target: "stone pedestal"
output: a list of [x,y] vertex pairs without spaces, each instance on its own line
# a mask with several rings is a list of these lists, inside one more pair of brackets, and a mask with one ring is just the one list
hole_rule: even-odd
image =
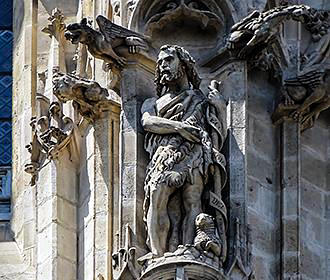
[[166,262],[157,266],[152,269],[148,269],[145,273],[143,273],[140,279],[143,280],[152,280],[156,279],[169,280],[201,280],[199,279],[208,280],[224,280],[229,278],[224,275],[222,270],[218,270],[207,264],[199,261],[185,261],[175,260],[175,261],[167,263]]

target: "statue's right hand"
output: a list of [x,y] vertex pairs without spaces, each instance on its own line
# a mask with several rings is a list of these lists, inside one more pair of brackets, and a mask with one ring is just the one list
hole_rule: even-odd
[[180,126],[178,131],[180,135],[189,141],[193,142],[197,142],[197,143],[201,141],[199,137],[200,133],[200,129],[197,127],[190,125],[182,123]]

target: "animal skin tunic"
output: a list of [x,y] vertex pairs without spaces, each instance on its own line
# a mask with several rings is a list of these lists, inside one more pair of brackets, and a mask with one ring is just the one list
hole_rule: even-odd
[[151,160],[148,166],[144,187],[145,191],[144,213],[147,215],[150,201],[150,191],[166,186],[174,188],[181,188],[187,183],[194,184],[193,172],[197,167],[204,181],[204,186],[207,182],[209,173],[209,166],[216,163],[225,174],[224,160],[222,155],[212,144],[210,133],[218,127],[218,135],[221,130],[220,126],[221,122],[215,116],[210,114],[210,105],[208,100],[200,90],[185,90],[179,94],[167,93],[155,100],[155,111],[157,116],[171,120],[182,122],[196,127],[200,129],[199,135],[200,143],[194,143],[187,140],[177,133],[169,134],[157,134],[148,132],[145,138],[145,148],[149,153]]

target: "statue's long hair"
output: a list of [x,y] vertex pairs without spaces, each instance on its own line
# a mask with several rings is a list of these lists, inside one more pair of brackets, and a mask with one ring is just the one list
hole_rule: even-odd
[[[181,63],[182,70],[186,73],[187,77],[189,83],[193,89],[199,89],[200,84],[201,80],[197,72],[195,65],[195,61],[188,51],[187,51],[182,47],[175,45],[165,45],[160,48],[160,51],[164,51],[168,49],[174,49]],[[164,86],[161,82],[161,76],[159,66],[157,63],[155,74],[155,77],[154,82],[156,86],[157,94],[159,96],[161,96]]]

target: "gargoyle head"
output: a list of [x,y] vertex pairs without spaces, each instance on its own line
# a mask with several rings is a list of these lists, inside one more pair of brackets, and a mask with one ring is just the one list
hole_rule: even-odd
[[58,99],[63,102],[66,102],[73,99],[74,95],[72,91],[72,85],[73,83],[71,77],[68,75],[63,74],[63,73],[58,72],[54,74],[53,83],[53,92]]
[[87,18],[83,18],[80,23],[76,23],[70,24],[67,26],[65,34],[64,34],[66,39],[71,41],[71,43],[76,44],[81,43],[86,44],[90,42],[93,37],[93,32],[95,32],[92,28],[88,23]]

